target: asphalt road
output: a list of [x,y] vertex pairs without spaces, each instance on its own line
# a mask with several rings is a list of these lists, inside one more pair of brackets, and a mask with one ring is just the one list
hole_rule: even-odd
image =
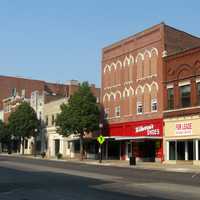
[[200,200],[200,175],[198,174],[169,172],[115,167],[90,165],[67,162],[61,162],[14,157],[0,156],[0,200],[109,200],[147,200],[169,200],[173,199],[180,200],[196,200]]

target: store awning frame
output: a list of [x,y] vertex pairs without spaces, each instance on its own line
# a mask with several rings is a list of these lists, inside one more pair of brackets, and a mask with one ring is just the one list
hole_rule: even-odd
[[126,137],[120,136],[112,136],[108,137],[110,136],[105,136],[105,139],[108,139],[109,141],[109,139],[118,141],[125,140],[135,140],[150,139],[163,139],[163,137],[161,136],[141,136],[137,137],[131,136],[124,136]]

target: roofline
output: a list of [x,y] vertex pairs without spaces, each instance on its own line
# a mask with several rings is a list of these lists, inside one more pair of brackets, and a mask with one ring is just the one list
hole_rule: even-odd
[[200,46],[196,46],[196,47],[186,49],[180,52],[176,52],[165,57],[164,58],[165,60],[169,60],[174,58],[175,57],[183,56],[183,54],[187,54],[186,55],[190,53],[191,51],[195,51],[200,50]]
[[176,28],[166,24],[163,26],[168,27],[175,30],[176,31],[184,33],[190,36],[195,38],[200,39],[200,37],[193,35],[192,34],[182,30]]
[[122,43],[134,38],[142,35],[143,34],[145,33],[143,32],[151,31],[151,30],[163,25],[165,25],[165,23],[163,22],[160,23],[155,25],[150,27],[151,28],[147,28],[142,31],[136,33],[128,37],[122,39],[107,46],[102,49],[103,51],[103,52],[112,48],[114,48],[121,44],[122,44]]
[[27,80],[32,81],[36,81],[48,84],[55,84],[65,86],[67,86],[67,84],[62,83],[58,83],[46,81],[44,80],[34,79],[23,77],[18,76],[0,75],[0,79],[1,77],[8,78],[13,78]]

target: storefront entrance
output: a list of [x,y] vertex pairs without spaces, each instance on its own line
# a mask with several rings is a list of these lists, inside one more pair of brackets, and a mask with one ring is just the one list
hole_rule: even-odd
[[162,140],[157,139],[151,140],[145,139],[147,140],[137,140],[133,141],[133,155],[135,155],[137,160],[139,161],[148,162],[162,161],[163,151],[162,144]]
[[136,154],[136,157],[140,158],[139,159],[139,160],[143,161],[154,162],[155,160],[156,152],[155,145],[156,147],[155,142],[156,141],[143,141],[139,142],[141,141],[134,143],[134,145],[136,145],[137,150]]
[[60,141],[61,140],[57,139],[55,141],[55,156],[59,153],[60,149]]
[[[175,160],[190,161],[195,160],[196,156],[199,155],[199,149],[197,154],[196,152],[196,145],[195,140],[179,140],[175,141],[168,141],[168,160]],[[198,143],[196,144],[199,144],[199,140]]]

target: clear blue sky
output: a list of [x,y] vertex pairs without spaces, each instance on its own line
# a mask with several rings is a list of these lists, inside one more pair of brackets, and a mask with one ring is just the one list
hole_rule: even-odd
[[0,75],[22,76],[35,79],[39,79],[54,82],[64,82],[71,79],[87,80],[100,86],[101,49],[106,46],[123,38],[136,33],[155,24],[165,21],[168,24],[196,35],[200,37],[200,1],[196,0],[168,0],[164,1],[160,0],[143,1],[129,0],[47,0],[0,0]]

